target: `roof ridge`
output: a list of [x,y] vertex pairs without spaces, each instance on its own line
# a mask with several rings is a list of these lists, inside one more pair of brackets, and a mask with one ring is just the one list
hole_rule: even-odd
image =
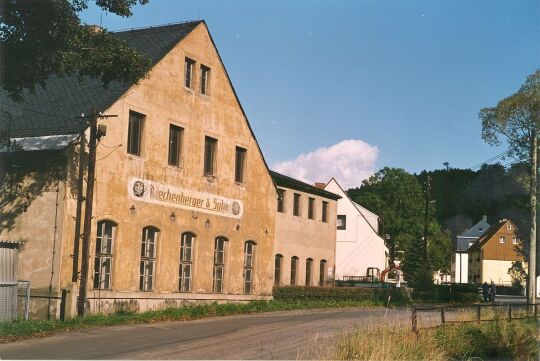
[[203,20],[187,20],[189,21],[184,21],[178,22],[168,23],[157,25],[138,27],[119,29],[118,30],[110,31],[110,33],[115,34],[124,32],[139,31],[141,30],[156,29],[162,28],[163,29],[174,26],[179,25],[185,25],[195,23],[200,23],[205,21]]

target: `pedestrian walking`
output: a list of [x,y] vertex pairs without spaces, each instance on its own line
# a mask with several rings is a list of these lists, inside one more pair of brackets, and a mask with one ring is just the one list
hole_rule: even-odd
[[487,302],[488,298],[489,285],[488,284],[486,280],[482,286],[482,290],[483,298],[484,302]]
[[492,284],[490,284],[488,288],[488,301],[491,302],[492,300]]
[[491,291],[492,295],[491,298],[491,302],[493,303],[495,302],[496,294],[496,286],[492,280],[491,285]]

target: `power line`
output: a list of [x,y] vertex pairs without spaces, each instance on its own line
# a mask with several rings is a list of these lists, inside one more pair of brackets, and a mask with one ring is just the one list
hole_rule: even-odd
[[504,152],[498,154],[480,163],[473,166],[469,167],[470,170],[475,170],[475,168],[480,168],[485,164],[492,162],[498,159],[503,157],[507,152],[508,151],[504,151]]

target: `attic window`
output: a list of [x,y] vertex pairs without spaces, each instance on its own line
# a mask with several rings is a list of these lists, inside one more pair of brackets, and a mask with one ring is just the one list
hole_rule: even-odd
[[195,61],[191,59],[186,57],[185,60],[185,72],[184,87],[192,89],[193,87],[193,80],[195,64]]
[[479,232],[482,232],[483,230],[483,228],[479,228]]
[[507,230],[511,230],[512,229],[512,225],[510,224],[507,225]]

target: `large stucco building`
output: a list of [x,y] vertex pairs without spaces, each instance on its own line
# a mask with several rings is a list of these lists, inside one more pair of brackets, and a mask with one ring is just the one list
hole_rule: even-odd
[[332,284],[335,278],[336,265],[335,260],[337,202],[340,196],[293,178],[271,171],[272,177],[278,188],[279,196],[277,208],[274,255],[275,253],[274,280],[276,286],[287,285],[311,286]]
[[[14,114],[10,134],[16,143],[7,156],[9,173],[2,198],[0,238],[20,242],[18,278],[31,281],[33,315],[57,314],[61,289],[69,289],[67,312],[73,314],[78,285],[77,260],[80,267],[80,247],[74,246],[82,230],[76,231],[76,222],[82,223],[84,208],[78,213],[79,156],[84,132],[88,140],[87,122],[81,115],[88,116],[92,110],[117,117],[101,118],[98,124],[107,128],[98,145],[90,248],[87,310],[109,312],[121,307],[142,310],[195,301],[241,301],[271,298],[273,282],[275,222],[278,195],[262,154],[204,20],[185,23],[120,32],[115,34],[152,59],[151,75],[135,84],[112,83],[106,90],[96,81],[85,79],[81,84],[75,79],[50,77],[46,89],[37,89],[35,94],[25,93],[25,100]],[[334,227],[334,219],[329,217],[329,227]],[[86,168],[86,158],[83,153],[82,164]]]
[[378,235],[379,219],[377,215],[351,200],[336,180],[333,178],[325,185],[324,189],[341,197],[337,202],[336,249],[336,279],[341,280],[345,277],[353,277],[366,276],[368,268],[377,268],[380,272],[388,267],[388,250],[384,243],[384,239]]

